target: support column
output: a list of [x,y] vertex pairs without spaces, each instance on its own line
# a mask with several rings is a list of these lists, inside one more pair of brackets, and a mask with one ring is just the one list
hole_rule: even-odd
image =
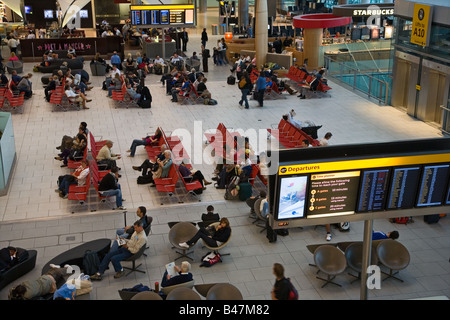
[[238,15],[239,27],[243,26],[246,27],[248,26],[249,22],[249,8],[248,1],[246,0],[239,0],[238,5]]
[[368,277],[367,273],[367,269],[371,262],[372,237],[372,230],[373,220],[365,220],[364,224],[363,247],[363,256],[361,270],[362,268],[361,275],[360,300],[368,300],[367,281]]
[[256,17],[255,26],[255,40],[256,62],[256,67],[258,71],[265,63],[268,50],[268,19],[267,4],[267,0],[255,0],[255,19]]
[[[308,69],[316,69],[319,65],[319,56],[320,48],[322,44],[323,30],[321,27],[316,29],[304,29],[303,57],[304,59],[308,59]],[[303,62],[300,63],[303,64]]]

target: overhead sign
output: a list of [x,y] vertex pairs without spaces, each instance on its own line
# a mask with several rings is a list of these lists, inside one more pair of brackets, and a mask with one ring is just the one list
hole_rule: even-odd
[[130,8],[131,21],[132,25],[147,27],[176,26],[178,27],[187,26],[195,26],[195,4],[191,5],[131,5]]
[[429,41],[431,30],[432,14],[433,8],[432,6],[418,3],[414,3],[414,11],[412,25],[411,37],[410,42],[421,46],[425,47],[429,45]]

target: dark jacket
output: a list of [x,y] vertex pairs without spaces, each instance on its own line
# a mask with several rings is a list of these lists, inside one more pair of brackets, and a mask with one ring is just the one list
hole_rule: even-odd
[[182,274],[180,273],[179,275],[169,278],[171,279],[167,279],[161,284],[165,287],[167,287],[183,283],[188,282],[193,280],[193,276],[192,273]]
[[99,191],[104,191],[116,189],[118,188],[117,183],[115,176],[111,173],[107,173],[101,181],[99,185]]
[[223,243],[224,242],[226,242],[229,238],[231,234],[231,229],[230,227],[226,227],[216,231],[215,230],[213,237],[212,235],[212,239]]

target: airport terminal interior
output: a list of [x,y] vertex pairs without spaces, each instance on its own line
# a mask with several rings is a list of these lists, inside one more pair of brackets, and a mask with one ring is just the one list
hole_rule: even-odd
[[[300,300],[361,300],[361,283],[349,274],[353,271],[348,268],[334,279],[341,287],[331,283],[325,286],[314,263],[314,256],[306,246],[364,240],[364,221],[352,221],[347,231],[331,225],[331,240],[326,239],[325,225],[290,228],[287,235],[278,235],[276,242],[269,242],[265,230],[250,217],[250,208],[245,201],[224,199],[225,189],[216,189],[212,183],[196,197],[189,194],[179,179],[172,197],[147,184],[136,183],[140,173],[131,167],[140,165],[149,157],[143,146],[138,146],[134,157],[128,157],[132,141],[153,134],[159,126],[167,136],[180,136],[194,169],[201,171],[207,181],[212,181],[216,165],[208,147],[204,133],[214,132],[221,122],[231,131],[255,133],[252,147],[258,154],[278,145],[276,137],[268,135],[267,129],[276,128],[284,115],[294,110],[296,120],[321,126],[317,132],[319,141],[328,132],[332,133],[329,146],[381,143],[395,141],[448,138],[441,120],[426,121],[408,113],[407,109],[373,98],[338,79],[325,75],[332,90],[308,94],[306,99],[284,92],[275,99],[265,99],[262,107],[249,95],[249,109],[240,105],[241,92],[236,84],[226,83],[233,64],[216,65],[209,59],[206,85],[217,105],[173,103],[161,81],[161,76],[150,72],[143,80],[152,97],[151,109],[134,106],[125,107],[107,96],[108,91],[101,89],[106,75],[93,76],[90,66],[91,56],[84,59],[83,68],[89,75],[91,90],[87,91],[88,109],[74,110],[54,110],[54,105],[46,101],[41,79],[45,74],[33,68],[41,59],[24,59],[20,76],[31,74],[32,96],[23,102],[23,112],[6,111],[11,117],[15,147],[15,159],[6,193],[0,197],[0,248],[11,246],[37,251],[36,265],[32,270],[9,283],[0,290],[0,300],[7,300],[10,288],[41,276],[42,269],[51,259],[86,242],[104,238],[114,240],[117,229],[132,224],[137,218],[137,208],[144,205],[153,220],[147,240],[148,249],[136,262],[145,273],[135,272],[117,279],[111,264],[101,281],[92,281],[92,291],[87,295],[89,300],[121,300],[120,290],[142,284],[154,289],[156,281],[160,283],[167,263],[174,261],[179,265],[184,260],[191,262],[191,272],[196,284],[229,283],[238,289],[244,300],[272,300],[271,291],[275,282],[273,263],[280,263],[297,290]],[[410,264],[397,275],[402,281],[391,278],[382,281],[380,289],[368,289],[367,300],[394,300],[417,299],[447,300],[450,296],[450,217],[443,214],[438,223],[427,224],[422,216],[414,216],[412,222],[405,224],[392,223],[388,218],[373,220],[373,230],[385,232],[398,231],[400,236],[397,240],[409,250]],[[58,177],[72,171],[55,158],[63,135],[77,135],[80,122],[85,122],[96,140],[109,140],[113,142],[112,152],[122,156],[117,161],[123,198],[123,209],[116,208],[114,197],[101,202],[95,189],[91,185],[86,201],[81,204],[76,200],[64,199],[56,192]],[[201,267],[201,260],[210,250],[199,242],[193,246],[188,258],[181,257],[168,238],[172,222],[199,222],[208,205],[212,205],[215,212],[229,220],[232,231],[231,239],[221,251],[223,260],[210,267]],[[214,32],[210,26],[218,22],[218,5],[197,15],[197,25],[187,28],[189,35],[185,57],[201,52],[201,33],[205,27],[209,38],[206,47],[212,51],[224,34]],[[130,54],[134,57],[143,49],[126,40],[123,48],[125,57]],[[269,187],[257,176],[252,189],[253,197]],[[10,50],[5,40],[0,47],[4,65],[10,58]],[[273,25],[293,24],[277,14]],[[131,267],[131,262],[122,262],[123,266]],[[448,73],[445,91],[448,95]],[[104,58],[110,63],[111,54]],[[291,80],[280,75],[288,84]],[[166,51],[167,59],[173,54]],[[90,151],[87,159],[93,160]],[[292,85],[298,92],[302,89]]]

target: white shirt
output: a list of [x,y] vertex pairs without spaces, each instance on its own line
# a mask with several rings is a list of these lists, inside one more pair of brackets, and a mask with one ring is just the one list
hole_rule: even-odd
[[115,76],[117,73],[120,77],[121,73],[121,72],[117,67],[115,71],[114,72],[114,68],[111,72],[111,77],[114,78],[115,78]]
[[155,59],[154,62],[156,64],[164,64],[164,59],[160,58],[159,59]]
[[77,95],[73,90],[69,89],[65,91],[66,96],[69,98],[73,98],[77,97]]
[[105,30],[102,34],[101,36],[103,37],[107,37],[108,36],[108,32]]

